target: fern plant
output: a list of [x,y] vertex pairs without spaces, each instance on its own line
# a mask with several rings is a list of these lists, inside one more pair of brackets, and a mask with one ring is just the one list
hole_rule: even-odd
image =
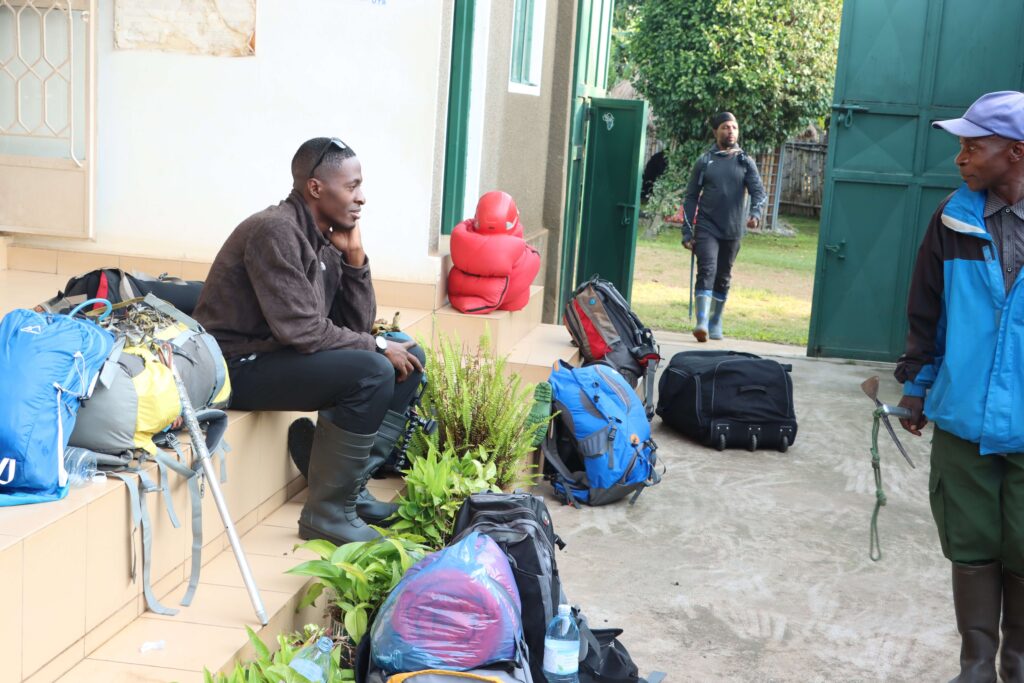
[[518,481],[537,434],[546,430],[550,417],[539,420],[530,417],[533,400],[533,385],[523,385],[519,376],[506,372],[506,359],[497,356],[492,347],[489,332],[485,331],[475,352],[468,353],[457,337],[440,333],[437,344],[428,349],[427,386],[423,401],[426,409],[437,422],[437,430],[432,436],[419,432],[413,437],[409,450],[410,456],[423,458],[433,447],[439,454],[451,450],[461,459],[468,455],[486,465],[494,464],[494,478],[488,482],[493,486],[506,489]]

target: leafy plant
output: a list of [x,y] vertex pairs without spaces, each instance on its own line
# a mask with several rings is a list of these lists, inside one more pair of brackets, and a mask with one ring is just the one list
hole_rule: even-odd
[[485,477],[493,487],[506,488],[517,482],[528,455],[533,451],[532,442],[535,434],[546,429],[550,418],[538,421],[528,419],[532,404],[533,386],[522,386],[519,376],[506,372],[504,358],[498,358],[492,348],[489,332],[484,332],[474,353],[467,353],[457,336],[449,337],[441,333],[437,344],[430,348],[426,370],[427,386],[423,401],[425,408],[437,422],[437,432],[429,437],[420,431],[414,436],[409,451],[412,460],[424,457],[432,446],[441,454],[451,451],[461,460],[468,454],[485,465],[494,464],[493,477],[488,467]]
[[339,547],[325,540],[311,540],[295,547],[315,552],[321,559],[304,562],[288,570],[288,573],[317,578],[300,601],[299,609],[310,605],[325,591],[329,591],[331,616],[341,623],[352,645],[359,643],[366,631],[370,618],[409,568],[425,555],[429,549],[423,545],[421,537],[396,533],[396,530],[380,529],[381,537],[371,541],[347,543]]
[[423,537],[434,548],[442,548],[450,538],[455,517],[464,499],[473,493],[489,489],[496,473],[496,464],[487,460],[487,454],[481,445],[460,455],[456,454],[450,441],[443,452],[438,449],[436,433],[424,440],[428,451],[425,456],[413,458],[405,475],[405,491],[398,499],[398,520],[391,528],[394,532],[404,531]]
[[[308,683],[307,679],[288,666],[299,650],[317,641],[325,632],[323,627],[315,624],[307,624],[303,631],[279,635],[277,639],[279,647],[273,654],[268,647],[250,627],[246,627],[249,639],[256,651],[256,659],[246,663],[238,663],[230,674],[212,674],[204,668],[204,683]],[[355,681],[354,671],[340,664],[341,649],[336,647],[331,654],[332,664],[328,683],[346,683]]]
[[653,238],[666,229],[680,229],[679,225],[666,222],[665,218],[675,215],[679,211],[688,179],[689,170],[686,166],[686,160],[677,160],[671,150],[666,150],[666,154],[668,166],[665,171],[654,183],[651,194],[644,209],[648,222],[644,237]]
[[712,142],[707,119],[719,110],[734,111],[739,121],[742,145],[751,154],[773,148],[810,121],[828,114],[834,80],[842,0],[644,0],[631,20],[627,53],[633,69],[633,84],[649,100],[658,118],[659,135],[679,144],[678,157],[693,160]]

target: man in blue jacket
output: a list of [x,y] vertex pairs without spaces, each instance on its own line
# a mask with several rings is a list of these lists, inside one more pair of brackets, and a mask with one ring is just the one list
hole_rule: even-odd
[[930,419],[935,425],[931,454],[930,501],[944,555],[952,562],[953,595],[957,626],[962,638],[959,682],[996,681],[996,657],[1002,611],[1002,650],[998,670],[1003,681],[1024,681],[1024,295],[1016,284],[1024,264],[1024,93],[1005,91],[986,94],[973,103],[962,118],[937,122],[933,125],[959,137],[961,149],[955,160],[965,184],[944,200],[932,218],[918,253],[908,300],[909,329],[905,351],[894,373],[905,389],[900,405],[911,410],[912,418],[901,420],[902,426],[917,436]]

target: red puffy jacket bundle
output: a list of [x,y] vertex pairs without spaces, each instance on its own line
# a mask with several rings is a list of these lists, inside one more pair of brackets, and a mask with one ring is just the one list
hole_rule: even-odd
[[496,310],[518,311],[525,307],[529,300],[529,288],[540,267],[540,254],[525,242],[514,201],[505,192],[489,192],[482,196],[478,204],[475,218],[467,219],[456,226],[452,233],[450,243],[453,266],[448,276],[448,296],[454,308],[464,313],[481,314]]

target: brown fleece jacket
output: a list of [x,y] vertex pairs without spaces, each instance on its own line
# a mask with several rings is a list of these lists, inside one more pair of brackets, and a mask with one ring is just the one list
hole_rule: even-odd
[[368,260],[362,267],[351,267],[318,229],[304,200],[299,193],[293,191],[285,200],[249,217],[234,230],[220,250],[211,268],[193,315],[217,340],[227,358],[269,352],[290,347],[304,354],[340,348],[375,350],[375,340],[369,332],[377,313]]

